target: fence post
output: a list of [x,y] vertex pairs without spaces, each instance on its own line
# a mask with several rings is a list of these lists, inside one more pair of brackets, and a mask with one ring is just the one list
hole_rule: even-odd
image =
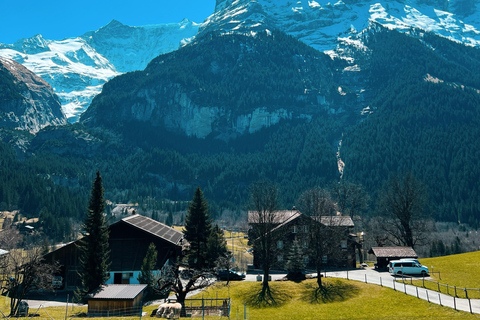
[[439,302],[440,306],[442,306],[441,301],[441,294],[440,293],[438,294],[439,298]]
[[418,287],[419,286],[416,286],[416,290],[417,298],[419,298]]
[[447,295],[449,295],[449,287],[447,282]]
[[347,270],[347,280],[349,280],[348,269]]
[[[380,284],[382,288],[383,286],[382,281],[382,277],[378,278],[380,279]],[[480,290],[480,289],[479,288],[479,290]]]
[[429,300],[428,291],[426,288],[426,293],[427,301],[430,302]]
[[456,296],[452,297],[454,298],[454,310],[458,310],[456,308]]
[[455,297],[458,297],[457,294],[456,286],[454,286],[455,292]]
[[471,304],[471,300],[469,299],[468,299],[470,311],[470,313],[474,314],[473,313]]
[[438,291],[441,292],[440,287],[440,283],[438,282],[437,281]]
[[367,274],[365,274],[365,283],[369,283],[367,281]]
[[425,278],[425,276],[426,275],[422,274],[422,286],[425,288],[424,282]]
[[468,293],[466,288],[464,288],[465,293],[466,297],[466,299],[470,299],[468,297]]
[[65,320],[67,320],[68,308],[69,295],[67,293],[66,309],[65,316]]
[[396,291],[395,284],[396,280],[395,282],[395,279],[393,279],[393,287],[394,291]]

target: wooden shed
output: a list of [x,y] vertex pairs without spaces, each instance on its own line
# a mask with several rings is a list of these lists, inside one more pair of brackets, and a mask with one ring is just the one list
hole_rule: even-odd
[[417,255],[412,247],[372,247],[369,251],[370,254],[375,254],[377,261],[375,264],[375,269],[386,269],[390,261],[394,260],[398,260],[404,258],[411,258],[415,259],[419,257]]
[[126,316],[139,315],[142,310],[142,300],[147,284],[134,285],[110,284],[101,286],[97,289],[86,296],[88,303],[88,315],[91,316],[105,317],[116,316]]

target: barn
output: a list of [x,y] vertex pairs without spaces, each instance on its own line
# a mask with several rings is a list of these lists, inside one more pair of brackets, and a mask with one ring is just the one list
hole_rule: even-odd
[[101,286],[97,289],[86,296],[88,303],[88,316],[106,317],[117,316],[130,316],[139,315],[142,310],[142,301],[145,289],[146,289],[147,285],[131,285],[111,284]]
[[412,247],[405,247],[400,246],[396,247],[373,247],[369,250],[369,254],[375,254],[377,261],[375,264],[375,269],[386,269],[390,261],[397,260],[405,258],[412,258],[416,259],[418,256]]
[[[138,278],[143,261],[150,243],[154,243],[157,250],[157,264],[155,269],[159,270],[167,263],[175,261],[181,253],[183,241],[183,233],[150,218],[136,214],[124,218],[114,223],[109,226],[110,270],[110,277],[105,284],[138,284]],[[67,289],[73,289],[81,284],[78,275],[78,271],[80,270],[79,253],[77,242],[72,242],[47,254],[44,259],[51,262],[56,261],[61,265],[61,272],[57,275],[63,278],[63,287]]]

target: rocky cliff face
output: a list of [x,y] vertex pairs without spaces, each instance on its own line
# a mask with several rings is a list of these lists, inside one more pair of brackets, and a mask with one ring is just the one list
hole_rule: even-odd
[[60,101],[53,91],[52,87],[45,81],[18,63],[17,62],[0,57],[0,126],[26,130],[34,133],[49,125],[62,125],[67,123],[65,115],[62,111]]
[[[147,123],[152,123],[164,127],[170,131],[184,134],[190,137],[205,138],[213,133],[215,138],[227,141],[240,135],[247,133],[253,133],[276,124],[283,119],[291,119],[294,117],[301,117],[302,115],[290,112],[282,108],[275,110],[268,111],[266,107],[258,107],[248,113],[237,113],[226,107],[215,107],[198,104],[192,101],[187,92],[178,84],[167,89],[171,94],[166,105],[161,102],[163,98],[156,90],[148,89],[143,89],[138,92],[139,102],[129,109],[132,113],[126,116],[139,121]],[[146,104],[141,100],[145,99]]]
[[[210,34],[171,54],[158,57],[152,61],[144,71],[122,75],[109,81],[80,120],[85,123],[118,129],[120,123],[132,122],[143,123],[145,127],[157,127],[186,136],[201,138],[209,137],[228,141],[246,133],[255,133],[261,129],[275,125],[283,119],[311,119],[312,115],[340,112],[348,97],[340,95],[333,79],[334,62],[329,56],[312,49],[290,36],[276,32],[271,33],[263,32],[254,36]],[[335,108],[330,102],[338,98]],[[123,126],[122,131],[129,127]]]

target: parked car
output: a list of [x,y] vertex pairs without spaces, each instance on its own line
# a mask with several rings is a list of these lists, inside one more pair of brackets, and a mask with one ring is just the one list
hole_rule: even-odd
[[228,269],[221,269],[217,270],[217,279],[221,281],[236,281],[243,280],[245,279],[245,275],[246,274],[237,272],[231,269],[227,270]]
[[415,262],[420,265],[422,264],[416,259],[410,258],[403,258],[399,260],[404,261],[411,261]]
[[395,275],[401,275],[405,274],[414,275],[419,275],[426,276],[429,272],[428,267],[422,265],[414,261],[410,260],[394,260],[390,262],[388,268],[390,274]]

